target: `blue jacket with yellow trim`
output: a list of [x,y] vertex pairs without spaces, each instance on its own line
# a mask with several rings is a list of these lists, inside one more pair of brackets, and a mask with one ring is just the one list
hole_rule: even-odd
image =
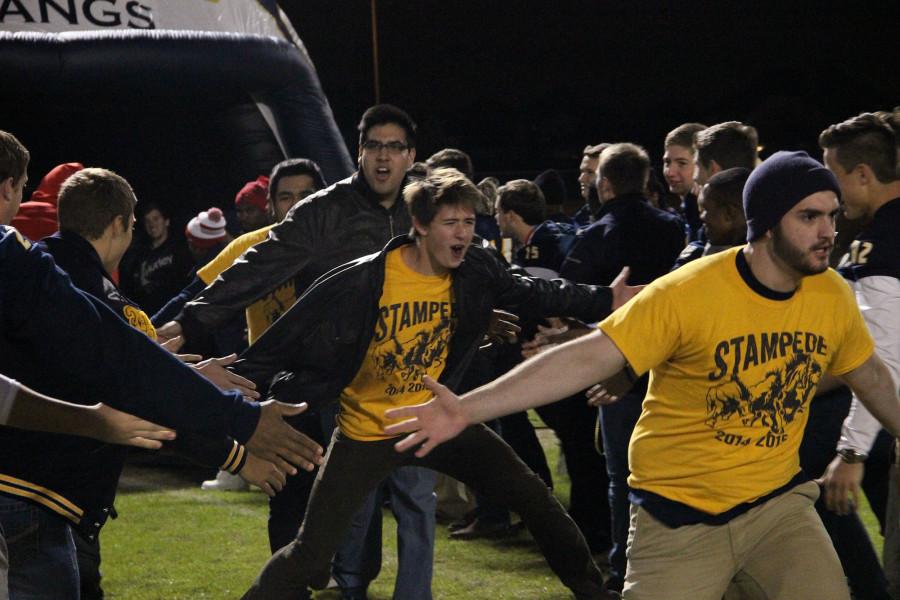
[[[38,247],[51,255],[59,268],[65,271],[77,288],[100,300],[133,327],[155,340],[156,336],[155,329],[146,313],[122,294],[104,267],[98,254],[88,240],[71,231],[61,231],[38,242]],[[189,458],[204,465],[213,466],[235,473],[243,466],[243,460],[236,462],[235,458],[244,456],[245,450],[242,446],[236,447],[233,439],[225,437],[215,440],[207,439],[185,431],[168,446]]]
[[[217,439],[230,434],[244,444],[254,432],[259,418],[259,405],[245,401],[238,392],[222,392],[126,323],[99,300],[76,289],[50,256],[33,246],[13,228],[0,225],[0,371],[42,393],[75,403],[92,404],[99,402],[175,429]],[[66,518],[88,536],[94,536],[110,514],[121,466],[118,449],[94,440],[75,436],[29,432],[0,426],[0,493],[30,500]]]

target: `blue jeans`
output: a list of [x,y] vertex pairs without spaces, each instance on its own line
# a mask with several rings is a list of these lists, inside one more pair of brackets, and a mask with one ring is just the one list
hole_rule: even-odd
[[420,467],[405,466],[396,469],[367,497],[363,506],[353,519],[351,530],[334,559],[332,567],[334,577],[342,589],[357,588],[365,589],[377,576],[381,567],[382,545],[382,505],[387,498],[397,523],[398,567],[393,596],[395,600],[414,599],[431,600],[436,498],[434,491],[437,476],[434,471]]
[[0,529],[7,545],[9,556],[9,570],[8,574],[9,596],[11,600],[56,600],[64,598],[77,600],[80,596],[78,568],[74,543],[69,525],[62,518],[32,504],[6,496],[0,496]]
[[623,395],[617,402],[600,407],[600,422],[609,483],[608,499],[610,508],[612,545],[609,553],[610,569],[610,578],[607,582],[607,587],[612,590],[621,591],[624,581],[627,560],[625,555],[630,521],[630,502],[628,498],[630,491],[627,480],[630,474],[628,462],[628,448],[631,436],[641,411],[645,389],[638,385],[639,392],[631,391]]

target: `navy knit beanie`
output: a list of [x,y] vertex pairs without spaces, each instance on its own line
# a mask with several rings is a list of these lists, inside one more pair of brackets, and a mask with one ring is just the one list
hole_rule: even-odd
[[835,176],[820,163],[801,151],[792,152],[779,151],[766,160],[750,174],[743,191],[743,202],[747,225],[747,241],[750,242],[760,238],[768,231],[776,226],[785,214],[806,197],[819,191],[833,191],[840,200],[841,195],[839,186]]

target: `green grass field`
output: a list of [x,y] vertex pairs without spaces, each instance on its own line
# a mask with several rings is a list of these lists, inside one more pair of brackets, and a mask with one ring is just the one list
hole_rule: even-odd
[[[177,472],[163,476],[159,468],[131,467],[127,472],[116,504],[120,518],[107,524],[102,535],[104,586],[108,598],[115,600],[202,599],[222,600],[240,597],[269,556],[266,530],[267,498],[262,492],[200,492],[195,470],[190,476]],[[438,525],[435,555],[433,592],[436,599],[549,600],[572,598],[568,591],[556,580],[526,531],[505,540],[460,542],[448,540],[445,527]],[[370,585],[370,600],[390,600],[396,571],[396,538],[393,518],[385,511],[383,565],[380,576]],[[882,542],[876,522],[867,505],[861,508],[863,518],[880,554]],[[556,492],[565,504],[569,491],[566,475],[554,473]],[[557,464],[557,445],[542,435],[551,467]],[[337,600],[339,594],[326,590],[315,595],[318,599]]]

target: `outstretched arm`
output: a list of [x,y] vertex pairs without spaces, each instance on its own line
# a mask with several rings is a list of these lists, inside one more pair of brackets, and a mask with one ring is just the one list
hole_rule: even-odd
[[412,433],[395,445],[399,452],[421,445],[415,453],[420,457],[425,456],[437,445],[454,437],[468,425],[510,414],[563,399],[615,374],[625,366],[625,358],[609,337],[599,331],[569,342],[527,361],[498,379],[459,398],[445,387],[426,377],[425,384],[436,394],[432,400],[422,405],[392,409],[386,412],[388,419],[407,418],[401,422],[384,428],[387,434]]
[[0,375],[0,424],[29,430],[80,435],[115,444],[129,445],[151,449],[161,448],[162,441],[174,440],[176,432],[102,404],[86,406],[69,403],[46,396]]

